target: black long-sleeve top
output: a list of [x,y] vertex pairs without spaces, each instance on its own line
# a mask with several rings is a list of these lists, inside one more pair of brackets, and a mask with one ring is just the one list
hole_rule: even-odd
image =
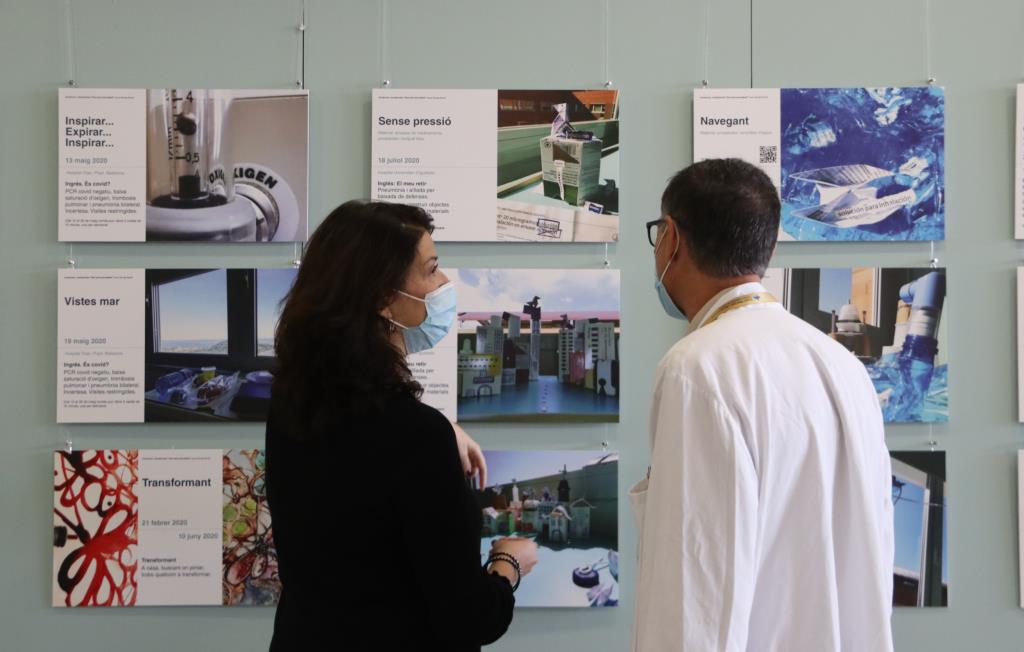
[[280,410],[271,409],[266,431],[266,486],[283,590],[276,614],[271,652],[311,649],[358,651],[422,650],[475,651],[501,637],[511,622],[514,600],[509,582],[501,576],[484,572],[480,559],[481,512],[462,469],[453,428],[441,413],[403,392],[396,392],[383,413],[359,418],[338,414],[330,431],[296,441],[277,420]]

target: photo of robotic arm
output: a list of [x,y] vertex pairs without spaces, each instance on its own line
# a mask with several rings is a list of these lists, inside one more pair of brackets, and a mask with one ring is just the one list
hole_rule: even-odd
[[933,365],[938,349],[938,330],[946,292],[946,280],[944,270],[935,270],[910,283],[905,284],[900,290],[900,299],[911,306],[906,338],[903,347],[903,356]]
[[946,389],[945,370],[938,371],[937,359],[939,352],[939,329],[946,291],[945,270],[933,270],[900,287],[900,302],[910,307],[910,311],[905,324],[905,336],[894,360],[884,360],[878,365],[872,376],[882,404],[883,416],[889,422],[947,420],[948,410],[945,396]]

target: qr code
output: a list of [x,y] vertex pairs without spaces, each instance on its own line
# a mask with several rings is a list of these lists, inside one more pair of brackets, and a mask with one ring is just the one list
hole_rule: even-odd
[[760,164],[774,164],[778,162],[778,148],[775,144],[770,146],[760,146],[759,150],[760,152]]

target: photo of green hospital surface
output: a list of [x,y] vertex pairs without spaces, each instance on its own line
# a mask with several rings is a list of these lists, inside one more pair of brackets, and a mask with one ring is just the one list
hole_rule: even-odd
[[619,91],[603,90],[551,91],[546,90],[499,90],[498,95],[498,148],[497,193],[500,212],[520,213],[525,210],[536,216],[539,236],[561,237],[560,229],[572,227],[572,241],[617,241],[619,225]]

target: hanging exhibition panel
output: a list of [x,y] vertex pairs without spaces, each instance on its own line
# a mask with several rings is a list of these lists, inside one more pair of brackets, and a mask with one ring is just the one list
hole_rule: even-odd
[[219,241],[242,242],[303,241],[307,238],[308,153],[308,90],[96,89],[65,88],[59,90],[58,184],[59,241],[82,241]]
[[1017,348],[1018,370],[1018,421],[1024,424],[1024,267],[1018,267],[1016,272],[1017,278]]
[[59,423],[169,421],[201,422],[264,421],[269,408],[274,332],[282,302],[298,271],[294,268],[222,269],[60,269],[58,281],[58,354],[57,419]]
[[1016,88],[1016,120],[1014,134],[1015,167],[1014,186],[1014,230],[1016,240],[1024,239],[1024,84],[1018,84]]
[[53,607],[192,605],[275,605],[281,589],[264,486],[265,460],[261,450],[58,450],[53,457]]
[[372,126],[371,199],[419,205],[435,218],[434,239],[444,241],[616,242],[619,236],[619,91],[613,90],[431,90],[379,89],[373,90]]
[[[58,272],[58,423],[263,421],[269,407],[274,332],[282,301],[295,278],[296,268],[222,269],[63,269]],[[424,388],[423,400],[456,421],[616,422],[619,414],[619,272],[615,270],[549,270],[461,269],[447,271],[457,288],[457,320],[451,331],[435,348],[409,356],[409,369]]]
[[779,240],[816,241],[943,240],[945,236],[945,95],[941,86],[891,88],[835,88],[695,89],[694,94],[693,134],[694,160],[735,157],[759,166],[778,188],[783,203]]

